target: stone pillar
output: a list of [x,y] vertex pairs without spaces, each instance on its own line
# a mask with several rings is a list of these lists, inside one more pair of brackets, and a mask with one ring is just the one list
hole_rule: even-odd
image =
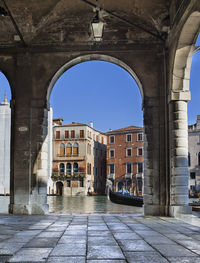
[[47,191],[46,183],[47,179],[48,164],[47,160],[48,152],[47,142],[48,112],[45,108],[45,99],[43,100],[33,92],[37,84],[38,83],[33,84],[33,78],[32,73],[33,67],[31,54],[18,54],[16,58],[16,74],[14,82],[16,86],[15,89],[15,96],[11,106],[12,108],[11,144],[11,185],[10,192],[11,196],[9,209],[10,213],[17,214],[45,214],[48,210],[47,199],[46,195]]
[[144,215],[166,215],[166,179],[165,166],[161,167],[162,165],[162,156],[161,152],[165,153],[165,139],[162,135],[162,130],[164,125],[161,125],[161,119],[164,120],[164,116],[159,116],[163,113],[160,109],[160,105],[159,98],[153,98],[145,97],[144,102],[143,108],[144,116]]
[[10,213],[17,214],[44,214],[48,212],[47,195],[48,161],[48,149],[47,126],[47,118],[48,112],[40,107],[31,107],[29,110],[25,107],[20,106],[19,109],[15,110],[15,117],[14,138],[15,136],[13,151],[14,149],[13,172],[11,174],[12,178],[11,193],[11,200],[9,209]]
[[187,103],[190,99],[190,94],[189,90],[184,92],[172,92],[171,96],[170,107],[170,154],[170,171],[171,169],[170,178],[170,195],[169,216],[176,216],[179,214],[191,213],[191,207],[188,206],[188,132],[187,109]]

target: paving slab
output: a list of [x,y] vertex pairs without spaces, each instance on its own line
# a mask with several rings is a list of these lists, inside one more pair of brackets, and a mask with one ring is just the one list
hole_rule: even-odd
[[153,247],[154,247],[162,254],[167,257],[177,257],[181,255],[182,257],[186,256],[185,257],[189,256],[187,257],[192,257],[197,256],[194,253],[182,246],[178,245],[167,245],[167,247],[164,243],[164,245],[160,245],[154,244]]
[[47,261],[47,263],[85,263],[85,257],[49,257]]
[[117,243],[113,237],[111,236],[104,238],[106,237],[96,236],[89,236],[88,239],[88,246],[103,246],[101,245],[110,246],[117,246]]
[[[143,262],[147,263],[168,263],[167,259],[163,257],[163,256],[156,252],[125,252],[126,260],[127,258],[128,263],[139,263]],[[178,263],[179,261],[175,262]]]
[[91,246],[87,248],[89,249],[88,250],[87,259],[121,259],[125,259],[125,258],[121,250],[118,246]]
[[177,257],[169,257],[167,258],[169,262],[174,263],[200,263],[200,257],[184,257],[181,256]]
[[59,237],[58,239],[58,237],[45,238],[41,238],[37,237],[33,239],[25,244],[23,247],[30,248],[54,248],[58,242]]
[[104,260],[87,260],[87,263],[125,263],[128,261],[122,260],[108,260],[102,259]]
[[16,263],[34,263],[32,262],[42,263],[46,262],[48,256],[51,251],[51,248],[23,248],[18,252],[11,258],[7,261],[9,262]]
[[153,251],[153,248],[149,245],[143,240],[133,240],[135,241],[129,240],[123,240],[119,241],[119,243],[120,244],[123,251]]
[[86,244],[74,244],[70,243],[72,244],[58,244],[53,250],[51,254],[51,256],[86,256]]

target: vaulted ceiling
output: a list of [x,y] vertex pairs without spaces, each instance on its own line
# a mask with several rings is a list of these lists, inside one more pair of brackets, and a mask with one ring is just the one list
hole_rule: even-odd
[[121,43],[136,43],[161,42],[164,37],[169,26],[169,12],[170,0],[79,0],[0,0],[0,5],[8,14],[4,16],[0,16],[0,46],[16,46],[24,44],[28,46],[55,45],[90,45],[92,42],[90,24],[95,14],[93,9],[97,4],[102,10],[102,14],[105,25],[103,43],[109,45],[113,45]]

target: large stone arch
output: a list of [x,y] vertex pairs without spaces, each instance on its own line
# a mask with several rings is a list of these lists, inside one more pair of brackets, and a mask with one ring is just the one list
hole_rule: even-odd
[[109,62],[117,65],[126,70],[133,78],[136,82],[140,91],[140,92],[142,99],[144,98],[144,94],[141,81],[139,79],[135,72],[125,63],[121,60],[112,56],[101,54],[88,54],[90,55],[85,55],[79,56],[71,60],[58,69],[58,70],[54,75],[50,83],[47,91],[47,95],[46,99],[47,101],[47,105],[49,105],[50,96],[53,88],[56,82],[63,73],[72,67],[80,63],[88,61],[92,61],[96,60]]
[[200,11],[193,11],[187,18],[180,32],[174,54],[174,62],[172,68],[171,77],[169,85],[170,89],[169,94],[169,114],[170,156],[169,160],[170,172],[170,189],[169,191],[170,195],[169,199],[170,205],[169,215],[175,215],[178,213],[190,213],[191,210],[188,206],[188,135],[187,131],[188,127],[187,116],[187,103],[190,99],[190,86],[189,88],[192,57],[196,49],[195,44],[200,28]]

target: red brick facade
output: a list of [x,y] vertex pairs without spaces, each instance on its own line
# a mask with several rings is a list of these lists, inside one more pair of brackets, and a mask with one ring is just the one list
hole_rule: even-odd
[[107,178],[114,182],[114,188],[116,192],[120,189],[126,189],[133,193],[137,195],[141,195],[142,193],[143,169],[144,156],[143,141],[143,129],[139,127],[131,126],[126,128],[110,131],[107,134]]

